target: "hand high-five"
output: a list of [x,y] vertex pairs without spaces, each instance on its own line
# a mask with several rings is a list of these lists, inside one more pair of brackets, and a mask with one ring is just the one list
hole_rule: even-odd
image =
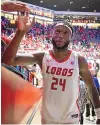
[[2,10],[12,12],[16,11],[19,12],[27,11],[32,12],[32,10],[25,5],[27,4],[20,3],[16,2],[18,3],[12,2],[4,2],[3,4],[2,2],[1,8]]

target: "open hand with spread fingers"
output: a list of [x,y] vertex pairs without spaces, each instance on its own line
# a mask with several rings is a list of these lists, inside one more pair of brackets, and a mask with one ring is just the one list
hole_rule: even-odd
[[26,12],[26,14],[22,16],[18,15],[18,17],[17,26],[18,30],[26,32],[28,31],[34,26],[35,22],[35,18],[34,16],[31,22],[29,19],[29,13]]

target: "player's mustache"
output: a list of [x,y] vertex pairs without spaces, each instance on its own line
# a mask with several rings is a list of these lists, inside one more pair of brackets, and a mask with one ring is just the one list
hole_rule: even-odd
[[64,41],[64,39],[59,37],[53,37],[52,39],[56,42],[60,41]]

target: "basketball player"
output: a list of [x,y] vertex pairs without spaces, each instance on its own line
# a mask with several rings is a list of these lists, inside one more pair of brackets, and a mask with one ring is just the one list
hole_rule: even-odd
[[97,123],[100,124],[100,105],[99,96],[95,86],[90,72],[88,69],[88,65],[84,57],[78,55],[74,52],[68,49],[68,46],[70,42],[73,32],[71,27],[70,26],[63,23],[57,24],[54,28],[53,34],[52,35],[52,39],[53,49],[46,53],[43,52],[39,53],[35,53],[34,52],[33,57],[25,56],[27,57],[16,56],[17,50],[18,52],[18,47],[22,39],[25,34],[33,25],[35,21],[34,22],[34,18],[32,22],[33,23],[27,24],[28,20],[28,15],[24,16],[19,16],[18,23],[18,29],[15,36],[12,41],[7,48],[2,58],[2,62],[7,64],[10,65],[27,65],[35,63],[39,64],[39,65],[42,69],[44,83],[43,88],[43,96],[42,107],[41,118],[42,124],[72,124],[79,123],[79,116],[80,112],[77,103],[79,91],[79,75],[82,77],[88,88],[88,91],[91,99],[94,105],[96,114],[97,116]]

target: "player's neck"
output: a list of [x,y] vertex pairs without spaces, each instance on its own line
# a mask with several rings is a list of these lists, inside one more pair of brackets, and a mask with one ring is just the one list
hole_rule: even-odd
[[53,54],[55,57],[56,58],[60,60],[61,60],[67,56],[68,54],[69,56],[69,50],[68,49],[61,51],[59,51],[55,49],[53,50]]

